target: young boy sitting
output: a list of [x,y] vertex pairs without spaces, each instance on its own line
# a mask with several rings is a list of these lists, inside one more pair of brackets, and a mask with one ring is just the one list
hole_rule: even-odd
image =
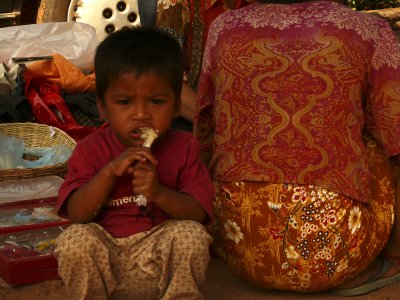
[[[58,213],[74,222],[59,236],[54,254],[58,261],[60,275],[66,286],[70,299],[178,299],[203,299],[199,287],[204,279],[209,260],[209,246],[212,240],[202,223],[209,221],[212,216],[213,186],[206,168],[199,158],[200,145],[191,133],[170,128],[171,121],[178,115],[181,103],[180,99],[183,77],[183,54],[178,42],[171,35],[158,29],[141,27],[137,28],[124,28],[108,36],[98,47],[95,58],[96,85],[99,111],[108,121],[110,126],[93,133],[78,143],[69,161],[66,179],[59,192]],[[153,145],[143,145],[147,131],[158,136]]]

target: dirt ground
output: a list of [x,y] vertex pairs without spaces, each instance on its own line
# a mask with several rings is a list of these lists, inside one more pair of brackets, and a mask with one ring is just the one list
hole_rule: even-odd
[[[396,300],[400,299],[400,282],[362,296],[357,296],[349,298],[334,296],[328,292],[312,294],[304,294],[265,290],[252,287],[243,281],[229,270],[225,263],[219,259],[213,258],[210,264],[206,281],[202,289],[206,300],[223,300],[227,299],[232,300],[262,300],[264,299],[273,300],[312,299],[327,299],[332,300],[336,299],[367,300]],[[55,280],[29,285],[25,285],[9,288],[0,288],[0,300],[20,300],[24,299],[35,300],[68,300],[67,294],[64,286],[61,280]]]

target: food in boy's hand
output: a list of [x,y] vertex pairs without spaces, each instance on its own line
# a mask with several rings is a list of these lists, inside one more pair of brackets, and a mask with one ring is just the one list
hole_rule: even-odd
[[150,148],[155,139],[158,137],[158,132],[152,128],[143,128],[141,129],[142,133],[140,137],[140,138],[144,140],[143,147]]

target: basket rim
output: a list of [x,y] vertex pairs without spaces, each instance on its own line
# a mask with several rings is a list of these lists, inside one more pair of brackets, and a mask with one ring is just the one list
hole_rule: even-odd
[[0,123],[0,133],[4,133],[1,130],[2,128],[9,127],[11,132],[12,131],[16,131],[17,128],[31,128],[35,129],[36,128],[53,130],[57,133],[59,133],[65,138],[71,142],[71,144],[75,146],[77,143],[74,139],[63,130],[57,127],[49,125],[38,123],[28,122],[22,123],[14,122],[12,123]]

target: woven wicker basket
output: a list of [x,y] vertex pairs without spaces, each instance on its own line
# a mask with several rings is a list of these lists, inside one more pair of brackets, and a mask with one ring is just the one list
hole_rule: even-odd
[[[0,126],[0,133],[1,133],[23,139],[26,147],[28,148],[35,147],[52,147],[63,144],[72,149],[75,147],[76,143],[74,139],[58,128],[42,124],[30,123],[2,123]],[[0,180],[20,179],[52,175],[63,176],[66,174],[67,164],[65,161],[64,163],[59,163],[51,166],[32,168],[0,169]]]

